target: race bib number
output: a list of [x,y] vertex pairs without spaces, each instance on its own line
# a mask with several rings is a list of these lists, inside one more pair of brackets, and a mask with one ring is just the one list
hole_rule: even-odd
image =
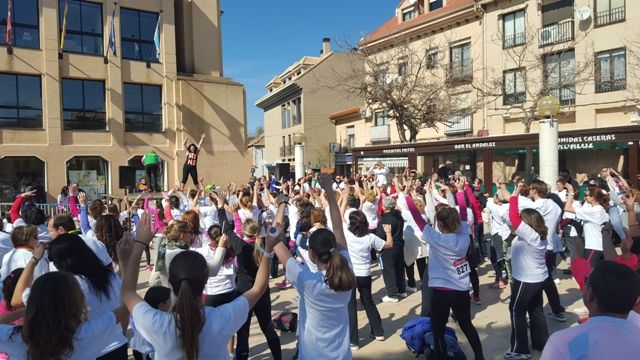
[[457,260],[453,262],[453,266],[459,279],[466,277],[470,271],[470,269],[468,261],[466,257]]

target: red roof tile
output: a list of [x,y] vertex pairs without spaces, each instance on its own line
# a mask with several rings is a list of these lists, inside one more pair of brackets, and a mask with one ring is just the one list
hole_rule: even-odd
[[450,0],[445,7],[433,11],[418,15],[416,18],[408,21],[399,23],[396,16],[392,17],[381,26],[375,30],[359,42],[359,46],[364,46],[366,45],[394,34],[426,23],[439,17],[450,14],[463,8],[471,6],[474,4],[474,0]]

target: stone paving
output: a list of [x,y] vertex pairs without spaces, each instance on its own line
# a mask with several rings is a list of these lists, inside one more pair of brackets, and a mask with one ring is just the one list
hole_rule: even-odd
[[[381,303],[380,299],[385,295],[384,284],[380,272],[374,264],[372,268],[373,278],[373,296],[382,318],[386,339],[383,343],[368,338],[369,328],[365,312],[359,304],[358,318],[361,338],[359,350],[353,352],[353,359],[411,359],[416,357],[406,348],[403,340],[399,336],[403,325],[410,319],[419,315],[421,303],[421,295],[419,291],[395,304]],[[510,329],[508,305],[503,302],[510,296],[510,289],[496,290],[488,287],[493,280],[494,273],[488,261],[479,268],[482,305],[471,304],[473,322],[480,335],[486,359],[503,359],[503,353],[508,350],[509,344]],[[585,309],[577,285],[571,277],[559,271],[560,283],[558,287],[562,303],[567,309],[567,322],[563,323],[547,318],[547,323],[550,333],[577,324],[578,314]],[[281,281],[282,277],[270,281],[273,317],[287,309],[297,312],[296,298],[297,294],[294,289],[280,290],[276,288],[276,284]],[[250,343],[251,359],[271,359],[270,352],[254,316],[252,321]],[[291,359],[295,350],[296,339],[294,333],[280,333],[284,359]],[[447,324],[455,329],[468,359],[473,359],[473,354],[461,330],[454,323]],[[142,296],[147,287],[148,274],[141,265],[139,291]],[[545,312],[550,312],[545,295]],[[533,358],[538,360],[540,353],[534,351]],[[562,263],[559,269],[565,269],[567,265]]]

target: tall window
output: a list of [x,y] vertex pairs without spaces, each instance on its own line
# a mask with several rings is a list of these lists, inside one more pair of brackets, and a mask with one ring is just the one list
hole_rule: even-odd
[[617,49],[608,51],[596,53],[596,93],[624,90],[626,89],[626,49]]
[[430,50],[427,52],[426,67],[428,69],[434,69],[437,67],[438,63],[438,52],[435,50]]
[[90,201],[94,200],[107,193],[110,187],[109,170],[109,162],[102,157],[94,156],[75,156],[66,162],[67,178],[67,183],[77,183],[81,189],[85,191]]
[[0,74],[0,109],[0,128],[43,128],[42,113],[41,79],[40,76],[32,76],[8,74]]
[[401,57],[398,62],[397,69],[398,76],[402,79],[406,76],[408,69],[408,61],[407,57]]
[[302,120],[302,107],[301,98],[299,97],[291,101],[292,107],[291,114],[292,112],[292,126],[298,125],[301,124]]
[[504,71],[503,90],[503,105],[509,105],[522,103],[526,100],[525,83],[525,73],[524,69],[520,68],[519,69],[515,69]]
[[348,126],[347,129],[347,143],[348,151],[355,147],[355,127],[353,126]]
[[450,58],[451,62],[450,67],[451,72],[450,75],[451,80],[458,81],[467,81],[471,80],[472,76],[472,64],[470,44],[471,43],[467,42],[462,44],[450,47]]
[[378,126],[389,125],[390,121],[389,117],[385,111],[376,111],[374,117],[374,122],[375,126]]
[[626,13],[625,0],[596,0],[596,6],[595,10],[596,14],[596,25],[600,26],[624,21]]
[[124,83],[125,122],[125,131],[138,132],[162,132],[162,95],[161,86]]
[[443,7],[443,0],[429,0],[429,11],[433,11]]
[[12,202],[17,194],[24,192],[27,185],[36,188],[36,197],[35,201],[39,203],[46,202],[44,187],[46,183],[45,174],[45,163],[41,160],[32,156],[9,156],[0,158],[0,187],[0,202]]
[[[103,55],[103,39],[102,4],[85,1],[75,0],[68,0],[68,10],[66,22],[66,36],[64,42],[64,51],[94,55]],[[59,22],[61,28],[63,24],[65,2],[64,0],[59,0]]]
[[575,103],[575,52],[573,50],[556,54],[550,54],[545,57],[545,64],[544,71],[546,86],[550,95],[556,96],[560,101],[561,105],[570,105]]
[[67,130],[78,129],[85,130],[102,130],[106,129],[105,103],[105,86],[103,81],[68,79],[62,79],[62,86],[63,109],[64,129]]
[[155,13],[141,11],[122,8],[120,12],[122,44],[122,57],[126,59],[150,61],[154,62],[158,61],[156,50],[154,43],[154,37],[159,15]]
[[525,11],[521,10],[513,13],[507,14],[503,16],[503,48],[508,48],[521,45],[525,43],[526,39],[525,30]]
[[414,8],[410,8],[412,9],[407,9],[402,12],[402,21],[404,22],[413,19],[417,16],[417,10]]
[[[39,48],[39,10],[38,0],[14,0],[12,3],[12,35],[11,44],[16,47],[33,48]],[[0,0],[0,37],[3,43],[6,36],[6,30],[8,9],[7,0]]]

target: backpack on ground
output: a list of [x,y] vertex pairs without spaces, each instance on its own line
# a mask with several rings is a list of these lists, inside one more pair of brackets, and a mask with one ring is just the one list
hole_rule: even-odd
[[419,317],[409,320],[403,327],[400,336],[405,342],[409,350],[416,354],[424,354],[426,345],[424,337],[427,332],[431,330],[431,322],[429,317]]
[[272,320],[273,327],[278,330],[286,332],[295,332],[297,329],[297,323],[298,317],[297,313],[293,312],[289,310],[285,310],[278,315],[274,318]]

